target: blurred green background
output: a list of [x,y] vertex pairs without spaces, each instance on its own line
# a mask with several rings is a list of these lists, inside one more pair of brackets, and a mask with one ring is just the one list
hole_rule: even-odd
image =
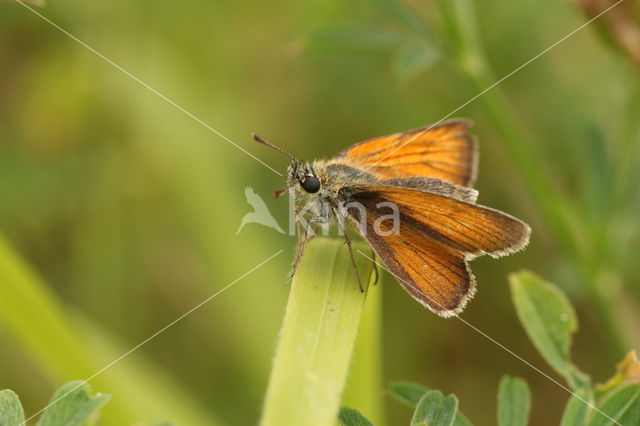
[[[0,299],[0,386],[19,393],[29,416],[45,405],[54,388],[67,381],[87,377],[280,249],[286,251],[92,381],[94,390],[114,394],[103,415],[112,425],[168,419],[184,425],[213,424],[245,425],[257,422],[286,300],[295,239],[258,225],[248,225],[236,236],[241,217],[250,210],[243,189],[251,185],[285,228],[288,201],[268,197],[284,183],[277,175],[114,68],[21,5],[0,2]],[[249,140],[253,130],[302,158],[328,157],[358,140],[434,123],[487,87],[469,71],[439,17],[442,12],[434,2],[264,2],[92,2],[52,0],[40,12],[276,169],[284,171],[286,158]],[[640,117],[639,70],[605,35],[610,27],[593,24],[501,84],[487,100],[479,99],[454,114],[473,119],[480,142],[479,202],[506,211],[530,223],[534,231],[529,249],[499,261],[482,258],[472,264],[480,289],[463,318],[543,370],[549,371],[517,322],[506,282],[509,272],[528,267],[563,287],[578,310],[581,326],[573,353],[576,362],[602,382],[613,373],[613,364],[640,341],[640,280],[638,270],[640,198],[637,151]],[[387,276],[384,286],[384,381],[413,380],[458,396],[463,410],[477,424],[495,423],[495,392],[503,373],[525,377],[533,392],[532,424],[556,423],[569,394],[458,320],[443,320],[420,306]],[[587,21],[578,5],[568,1],[486,0],[476,5],[478,30],[496,81]],[[407,424],[411,412],[387,398],[389,424]],[[536,173],[544,176],[552,193],[532,195]],[[527,147],[523,158],[515,162],[513,147]]]

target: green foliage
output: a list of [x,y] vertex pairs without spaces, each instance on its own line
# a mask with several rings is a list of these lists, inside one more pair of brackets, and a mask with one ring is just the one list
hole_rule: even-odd
[[394,382],[389,387],[389,392],[392,397],[402,403],[415,409],[412,419],[411,425],[441,425],[464,426],[472,426],[471,422],[463,413],[458,410],[458,398],[454,395],[449,395],[446,397],[439,391],[430,390],[426,387],[417,383],[407,382]]
[[64,385],[55,392],[47,408],[38,423],[38,426],[81,426],[104,405],[109,401],[111,395],[97,394],[91,397],[89,384],[79,381],[73,381]]
[[[99,411],[111,399],[110,395],[99,393],[91,395],[91,388],[87,383],[80,381],[73,381],[65,384],[55,391],[39,419],[36,426],[90,426],[103,424],[99,418]],[[17,395],[11,389],[0,390],[0,426],[19,426],[25,422],[23,407]],[[176,426],[176,424],[168,421],[153,422],[153,426]]]
[[561,426],[578,426],[585,425],[586,418],[590,407],[585,401],[589,402],[589,396],[586,390],[577,390],[569,399],[562,416],[561,422]]
[[525,271],[510,276],[513,302],[519,318],[529,337],[540,353],[551,366],[560,374],[566,378],[573,389],[580,389],[588,385],[588,378],[581,373],[572,364],[570,360],[570,350],[572,335],[577,331],[578,325],[574,310],[567,298],[558,288],[540,278],[531,272]]
[[591,419],[588,423],[588,426],[608,426],[613,425],[615,421],[623,425],[632,425],[637,423],[630,420],[637,420],[640,415],[638,411],[640,408],[638,401],[640,393],[640,385],[633,384],[617,389],[608,396],[597,406],[598,410],[593,412]]
[[433,46],[423,42],[417,41],[407,41],[398,48],[394,53],[392,59],[392,71],[397,79],[401,81],[408,80],[416,77],[427,70],[440,59],[440,52]]
[[453,426],[472,426],[471,422],[463,413],[458,410],[456,414],[456,416],[454,420]]
[[415,383],[403,381],[395,382],[389,385],[389,392],[392,397],[401,402],[413,408],[415,408],[420,400],[429,389],[428,387]]
[[[574,389],[562,415],[561,426],[607,426],[616,424],[635,425],[640,421],[640,385],[635,383],[640,379],[640,363],[632,350],[618,366],[616,374],[596,391],[592,387],[590,378],[569,361],[572,336],[579,326],[573,308],[561,290],[528,271],[522,271],[510,277],[513,300],[518,316],[528,335],[545,360],[561,374]],[[441,392],[416,383],[403,381],[391,383],[389,393],[396,400],[415,409],[411,425],[443,425],[470,426],[471,422],[457,408],[457,399],[453,394],[445,398]],[[524,426],[528,425],[531,406],[531,392],[525,380],[505,375],[500,382],[498,391],[497,416],[499,426]]]
[[559,373],[566,376],[570,365],[569,357],[572,334],[577,331],[577,320],[570,302],[559,289],[549,283],[544,281],[529,271],[511,275],[510,280],[514,305],[519,318],[531,340],[548,363]]
[[453,395],[444,396],[440,391],[430,390],[425,393],[418,403],[411,422],[411,426],[449,426],[453,425],[457,410],[458,404],[457,398]]
[[[181,115],[13,1],[0,2],[0,94],[0,228],[26,260],[20,262],[46,279],[24,279],[23,270],[0,247],[0,383],[19,382],[20,387],[33,390],[89,375],[202,299],[218,284],[234,278],[269,250],[294,245],[291,240],[256,226],[232,238],[245,208],[242,187],[252,184],[261,196],[280,186],[281,179]],[[585,21],[567,2],[521,2],[514,8],[498,0],[338,2],[299,3],[278,1],[247,7],[201,2],[192,8],[169,2],[151,8],[144,2],[117,0],[106,2],[55,2],[43,13],[279,170],[285,161],[250,145],[249,132],[256,129],[304,157],[331,155],[357,139],[419,126],[440,119]],[[532,248],[512,260],[474,265],[483,293],[487,276],[498,278],[516,263],[544,266],[543,276],[564,277],[561,283],[595,326],[581,343],[584,360],[611,363],[640,340],[637,330],[640,283],[637,274],[637,221],[640,204],[639,74],[597,44],[593,24],[455,114],[474,119],[481,146],[480,182],[483,204],[498,206],[536,224]],[[116,397],[102,411],[104,423],[119,426],[158,410],[185,414],[180,424],[215,424],[205,406],[240,424],[253,424],[261,402],[288,286],[284,284],[285,257],[235,288],[215,308],[203,310],[91,383]],[[387,360],[385,375],[415,371],[427,378],[450,366],[444,352],[451,337],[440,332],[440,321],[408,306],[390,285],[385,300],[385,328],[393,333],[394,355]],[[601,392],[581,379],[559,344],[552,351],[579,397],[569,398],[562,426],[585,424],[595,411],[583,402],[599,404],[624,385],[618,380]],[[467,377],[500,377],[502,363],[469,363],[449,373],[452,385],[464,384]],[[506,314],[509,306],[481,296],[466,318],[483,330],[496,322],[477,313]],[[315,28],[309,49],[338,51],[338,55],[297,56],[291,38]],[[541,381],[531,382],[539,423],[552,424],[540,407],[551,398]],[[478,424],[493,424],[494,406],[476,412]],[[517,326],[499,330],[507,345],[523,334]],[[475,354],[473,338],[456,342],[458,353]],[[29,408],[43,402],[41,393],[20,395]],[[625,423],[636,424],[633,404],[624,415]],[[342,401],[375,419],[366,407]],[[355,388],[380,389],[356,379]],[[184,393],[172,375],[191,391]]]
[[[0,281],[3,295],[0,299],[0,323],[5,331],[15,338],[19,345],[36,359],[42,369],[53,382],[64,381],[71,377],[88,377],[130,349],[119,345],[92,324],[72,315],[48,287],[12,249],[0,234]],[[179,385],[168,380],[166,375],[152,366],[144,364],[144,359],[130,359],[125,363],[98,376],[91,382],[119,397],[105,409],[103,421],[107,425],[112,424],[117,426],[131,422],[152,410],[156,416],[160,406],[162,416],[182,419],[186,423],[197,425],[211,425],[217,422],[192,399],[191,395],[182,392]],[[24,315],[31,310],[34,314]]]
[[310,32],[304,40],[304,45],[307,51],[348,52],[391,52],[391,71],[396,79],[403,82],[414,78],[425,72],[433,65],[442,59],[441,48],[437,39],[429,27],[408,7],[401,2],[391,1],[382,1],[383,5],[398,22],[411,28],[413,34],[402,33],[380,27],[370,28],[363,28],[356,25],[341,27],[328,27]]
[[[430,389],[423,385],[411,382],[403,381],[395,382],[389,385],[388,391],[391,396],[398,401],[415,409],[422,399]],[[465,415],[458,409],[455,416],[454,426],[470,426],[471,423]]]
[[341,27],[325,28],[311,32],[307,36],[303,42],[305,48],[309,51],[341,51],[352,52],[383,51],[391,50],[397,46],[400,41],[399,36],[395,33],[373,28],[359,28],[352,25]]
[[12,390],[7,389],[0,391],[0,425],[7,426],[16,426],[22,424],[25,420],[23,408],[18,396]]
[[339,412],[338,419],[339,423],[343,426],[373,426],[373,424],[357,410],[351,408],[345,407],[341,407]]
[[[110,399],[110,395],[102,394],[90,395],[90,386],[82,381],[72,381],[59,388],[54,394],[39,420],[36,426],[85,426],[97,424],[98,412]],[[20,426],[25,420],[22,405],[17,395],[9,389],[0,391],[0,426]]]
[[531,401],[530,391],[526,381],[520,378],[516,378],[508,376],[503,376],[499,386],[498,397],[498,426],[526,426],[528,423]]

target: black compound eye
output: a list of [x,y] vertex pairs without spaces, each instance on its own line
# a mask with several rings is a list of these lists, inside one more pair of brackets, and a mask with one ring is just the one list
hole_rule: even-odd
[[301,183],[302,186],[305,191],[309,193],[315,193],[319,191],[321,185],[319,179],[313,176],[306,176],[302,182]]

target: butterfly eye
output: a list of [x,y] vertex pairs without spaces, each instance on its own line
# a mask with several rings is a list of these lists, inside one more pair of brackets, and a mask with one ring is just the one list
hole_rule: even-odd
[[302,182],[301,183],[302,186],[305,191],[309,193],[315,193],[319,191],[321,185],[319,179],[313,176],[306,176]]

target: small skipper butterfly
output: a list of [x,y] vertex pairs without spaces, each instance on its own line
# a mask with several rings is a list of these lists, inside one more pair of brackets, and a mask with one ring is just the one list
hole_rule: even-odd
[[[334,219],[344,235],[353,261],[350,239],[344,231],[344,218],[349,221],[411,296],[437,314],[446,317],[458,315],[475,293],[475,281],[467,261],[481,255],[499,257],[519,251],[527,245],[531,231],[527,224],[503,212],[476,204],[478,192],[473,189],[478,159],[476,138],[469,133],[470,120],[453,120],[439,124],[359,142],[347,148],[330,160],[302,161],[254,134],[254,139],[279,151],[292,158],[287,170],[287,188],[273,194],[277,196],[292,189],[296,197],[312,202],[312,223],[327,223]],[[399,220],[391,226],[381,226],[390,205]]]

